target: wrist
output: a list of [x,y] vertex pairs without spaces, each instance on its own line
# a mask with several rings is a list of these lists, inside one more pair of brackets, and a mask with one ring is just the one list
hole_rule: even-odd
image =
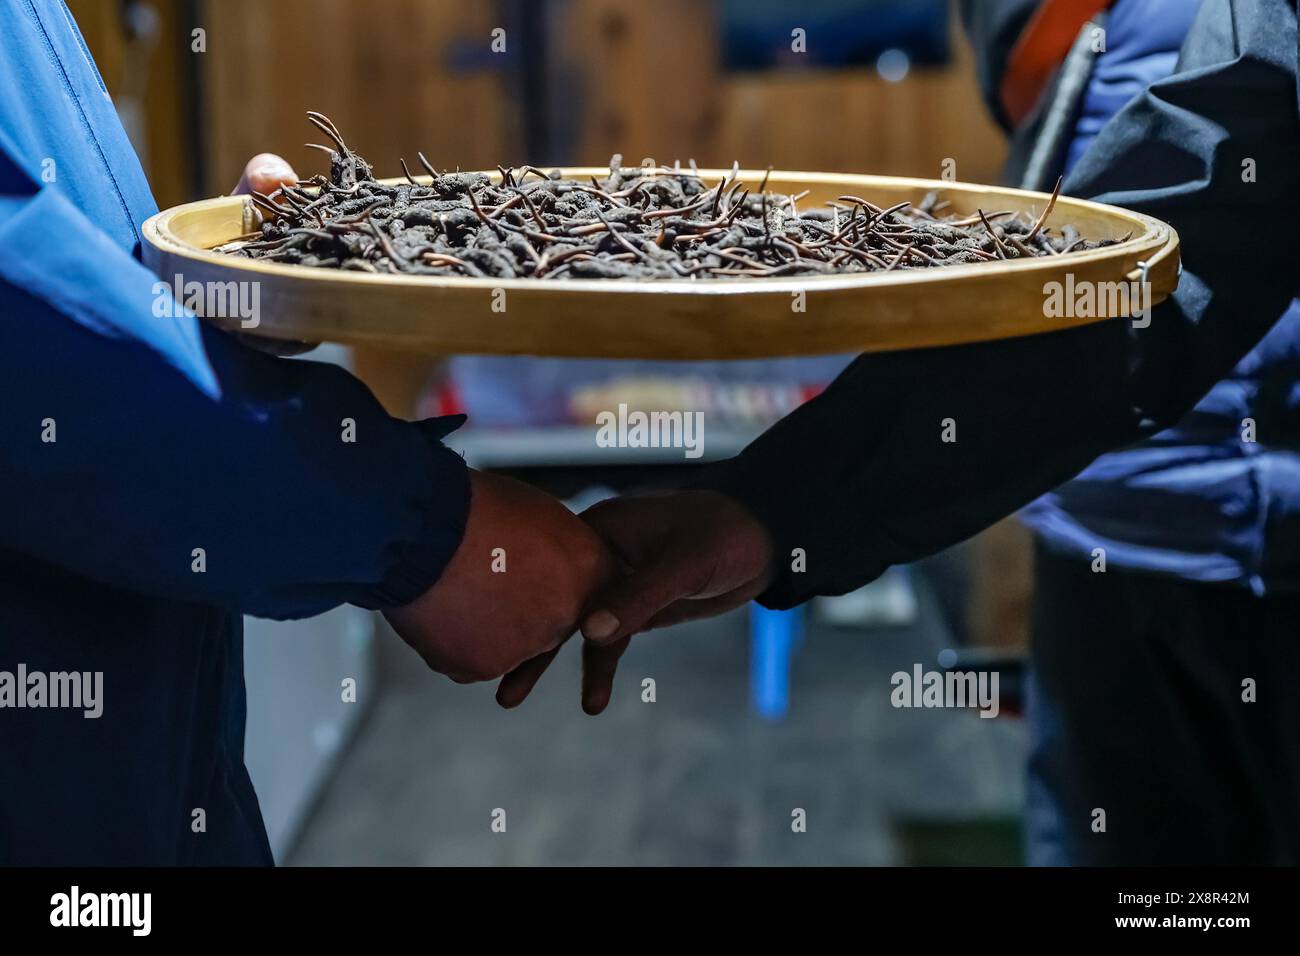
[[761,563],[763,591],[755,599],[765,606],[781,609],[792,607],[811,596],[799,592],[800,575],[806,564],[806,552],[799,540],[802,522],[792,516],[792,509],[779,506],[772,491],[760,477],[751,478],[743,460],[738,457],[719,462],[709,467],[698,481],[692,483],[693,488],[712,493],[727,504],[719,506],[733,516],[731,520],[740,529],[739,538]]

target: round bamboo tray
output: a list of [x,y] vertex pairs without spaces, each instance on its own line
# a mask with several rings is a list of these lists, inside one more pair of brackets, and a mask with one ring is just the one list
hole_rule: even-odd
[[[439,354],[521,354],[580,357],[683,359],[748,358],[929,347],[1023,336],[1115,317],[1114,297],[1098,296],[1094,314],[1050,316],[1045,306],[1051,282],[1070,290],[1094,283],[1149,281],[1152,306],[1176,289],[1179,274],[1178,233],[1160,220],[1112,206],[1061,196],[1046,225],[1073,224],[1087,240],[1130,238],[1110,247],[1056,256],[925,269],[802,278],[666,280],[560,280],[448,278],[381,275],[269,263],[210,251],[242,234],[245,199],[234,195],[187,204],[158,213],[144,224],[144,260],[166,282],[258,282],[259,336],[365,345]],[[939,190],[957,215],[1004,210],[1040,213],[1050,197],[1042,193],[959,183],[862,175],[773,171],[767,180],[772,190],[790,194],[808,190],[802,209],[851,193],[886,207],[905,200],[917,203],[931,190]],[[561,170],[566,177],[605,176],[609,169],[588,167]],[[765,171],[742,171],[742,179],[757,184]],[[240,319],[211,317],[215,323],[239,329]],[[710,182],[728,171],[703,170]]]

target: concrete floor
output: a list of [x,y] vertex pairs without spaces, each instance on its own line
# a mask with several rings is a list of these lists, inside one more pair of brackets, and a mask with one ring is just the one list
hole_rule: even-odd
[[[795,663],[791,713],[779,723],[765,723],[748,710],[747,635],[743,613],[645,636],[635,641],[622,663],[614,701],[604,716],[589,719],[578,707],[579,652],[571,642],[522,709],[506,713],[495,706],[490,686],[461,687],[428,674],[414,654],[403,653],[401,667],[362,727],[285,863],[305,865],[656,865],[889,864],[903,860],[894,825],[902,818],[942,821],[1014,816],[1022,801],[1024,729],[1014,718],[980,719],[968,711],[892,709],[890,675],[920,662],[929,669],[949,638],[924,591],[917,626],[866,631],[811,625]],[[642,703],[639,690],[644,676],[656,679],[657,702]],[[791,832],[793,809],[806,810],[807,832]],[[505,810],[506,832],[490,828],[497,808]]]

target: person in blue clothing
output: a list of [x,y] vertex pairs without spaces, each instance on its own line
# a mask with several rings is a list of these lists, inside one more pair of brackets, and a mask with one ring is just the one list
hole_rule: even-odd
[[[1296,862],[1300,846],[1295,807],[1300,756],[1287,730],[1297,716],[1283,682],[1296,673],[1300,591],[1299,540],[1291,517],[1300,507],[1300,327],[1300,305],[1293,301],[1273,328],[1173,426],[1129,448],[1101,456],[1077,477],[1029,505],[1021,514],[1038,537],[1029,709],[1032,739],[1028,794],[1028,858],[1034,864]],[[1117,113],[1152,85],[1176,72],[1181,49],[1201,10],[1200,0],[1117,0],[1072,24],[1086,40],[1104,30],[1104,44],[1077,46],[1058,71],[1086,76],[1086,83],[1050,85],[1018,125],[1009,178],[1039,188],[1077,166]],[[1016,53],[985,37],[986,81],[1014,74]],[[1045,15],[1052,4],[1035,2],[1003,5],[1001,14],[1018,22]],[[1013,120],[996,83],[985,84],[1003,119]],[[1029,20],[1016,43],[1023,46],[1035,27]],[[1072,121],[1061,125],[1042,121],[1053,112]],[[1106,812],[1104,832],[1097,828],[1096,809]],[[1270,689],[1257,699],[1258,680]]]
[[[569,635],[586,596],[607,574],[607,553],[593,533],[555,500],[515,482],[474,472],[440,441],[460,420],[406,422],[389,417],[361,383],[336,366],[273,357],[200,323],[180,309],[156,309],[155,277],[140,262],[140,226],[157,208],[94,64],[63,0],[23,0],[0,8],[0,495],[0,864],[259,864],[272,862],[257,802],[243,763],[244,705],[241,614],[302,618],[344,603],[384,610],[400,635],[434,668],[460,681],[490,679],[556,646]],[[93,708],[62,707],[78,674],[95,698]],[[493,573],[496,549],[507,553],[508,574]],[[342,442],[343,419],[351,419],[354,441]]]
[[[1297,862],[1300,844],[1295,801],[1300,752],[1290,738],[1297,715],[1284,681],[1297,674],[1300,609],[1300,542],[1294,518],[1300,507],[1300,306],[1294,300],[1264,338],[1177,423],[1135,446],[1101,456],[1078,476],[1030,505],[1021,515],[1038,536],[1030,708],[1032,740],[1028,795],[1028,856],[1036,864],[1240,862]],[[1095,21],[1106,33],[1077,95],[1045,93],[1039,112],[1055,109],[1077,118],[1058,144],[1044,144],[1041,130],[1019,134],[1061,158],[1041,171],[1049,177],[1074,169],[1109,121],[1143,90],[1177,70],[1179,52],[1203,4],[1186,0],[1115,0]],[[1105,834],[1093,830],[1094,807],[1107,812]]]
[[[585,515],[633,572],[596,600],[582,630],[599,647],[585,691],[596,710],[608,700],[618,656],[640,630],[723,611],[753,597],[776,609],[859,586],[892,565],[934,553],[1023,506],[1041,541],[1034,633],[1038,694],[1031,700],[1030,857],[1034,863],[1300,863],[1300,520],[1300,321],[1294,219],[1300,204],[1300,121],[1295,0],[980,0],[963,5],[980,56],[981,77],[1002,119],[1019,130],[1012,154],[1047,187],[1067,167],[1066,192],[1143,211],[1173,224],[1181,235],[1184,270],[1175,296],[1153,309],[1149,325],[1117,319],[1058,333],[978,345],[859,357],[829,388],[686,493],[604,502]],[[1075,43],[1090,16],[1106,14],[1104,54],[1080,66],[1092,43]],[[1069,55],[1054,78],[1036,72],[1035,37]],[[941,441],[941,421],[955,419],[958,442]]]

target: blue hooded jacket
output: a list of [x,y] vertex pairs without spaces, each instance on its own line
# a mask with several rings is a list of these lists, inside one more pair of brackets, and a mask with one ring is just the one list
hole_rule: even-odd
[[[0,494],[0,863],[101,864],[270,863],[257,802],[243,764],[244,707],[241,613],[287,619],[313,615],[346,602],[375,609],[407,603],[435,581],[463,535],[469,495],[465,463],[439,441],[458,420],[409,423],[390,418],[363,385],[338,367],[266,356],[185,315],[157,317],[156,277],[139,263],[140,225],[156,208],[139,165],[73,20],[61,0],[12,0],[0,7]],[[38,706],[40,674],[102,672],[101,715]],[[344,418],[355,421],[355,442],[341,441]]]
[[[1294,301],[1275,327],[1177,424],[1132,448],[1104,455],[1073,480],[1031,504],[1021,515],[1053,549],[1089,561],[1095,549],[1103,548],[1108,566],[1247,587],[1258,593],[1300,589],[1300,342],[1300,306]],[[1068,154],[1067,173],[1084,155],[1106,123],[1147,87],[1175,72],[1180,49],[1201,4],[1190,0],[1116,0],[1106,22],[1107,49],[1096,60]]]

